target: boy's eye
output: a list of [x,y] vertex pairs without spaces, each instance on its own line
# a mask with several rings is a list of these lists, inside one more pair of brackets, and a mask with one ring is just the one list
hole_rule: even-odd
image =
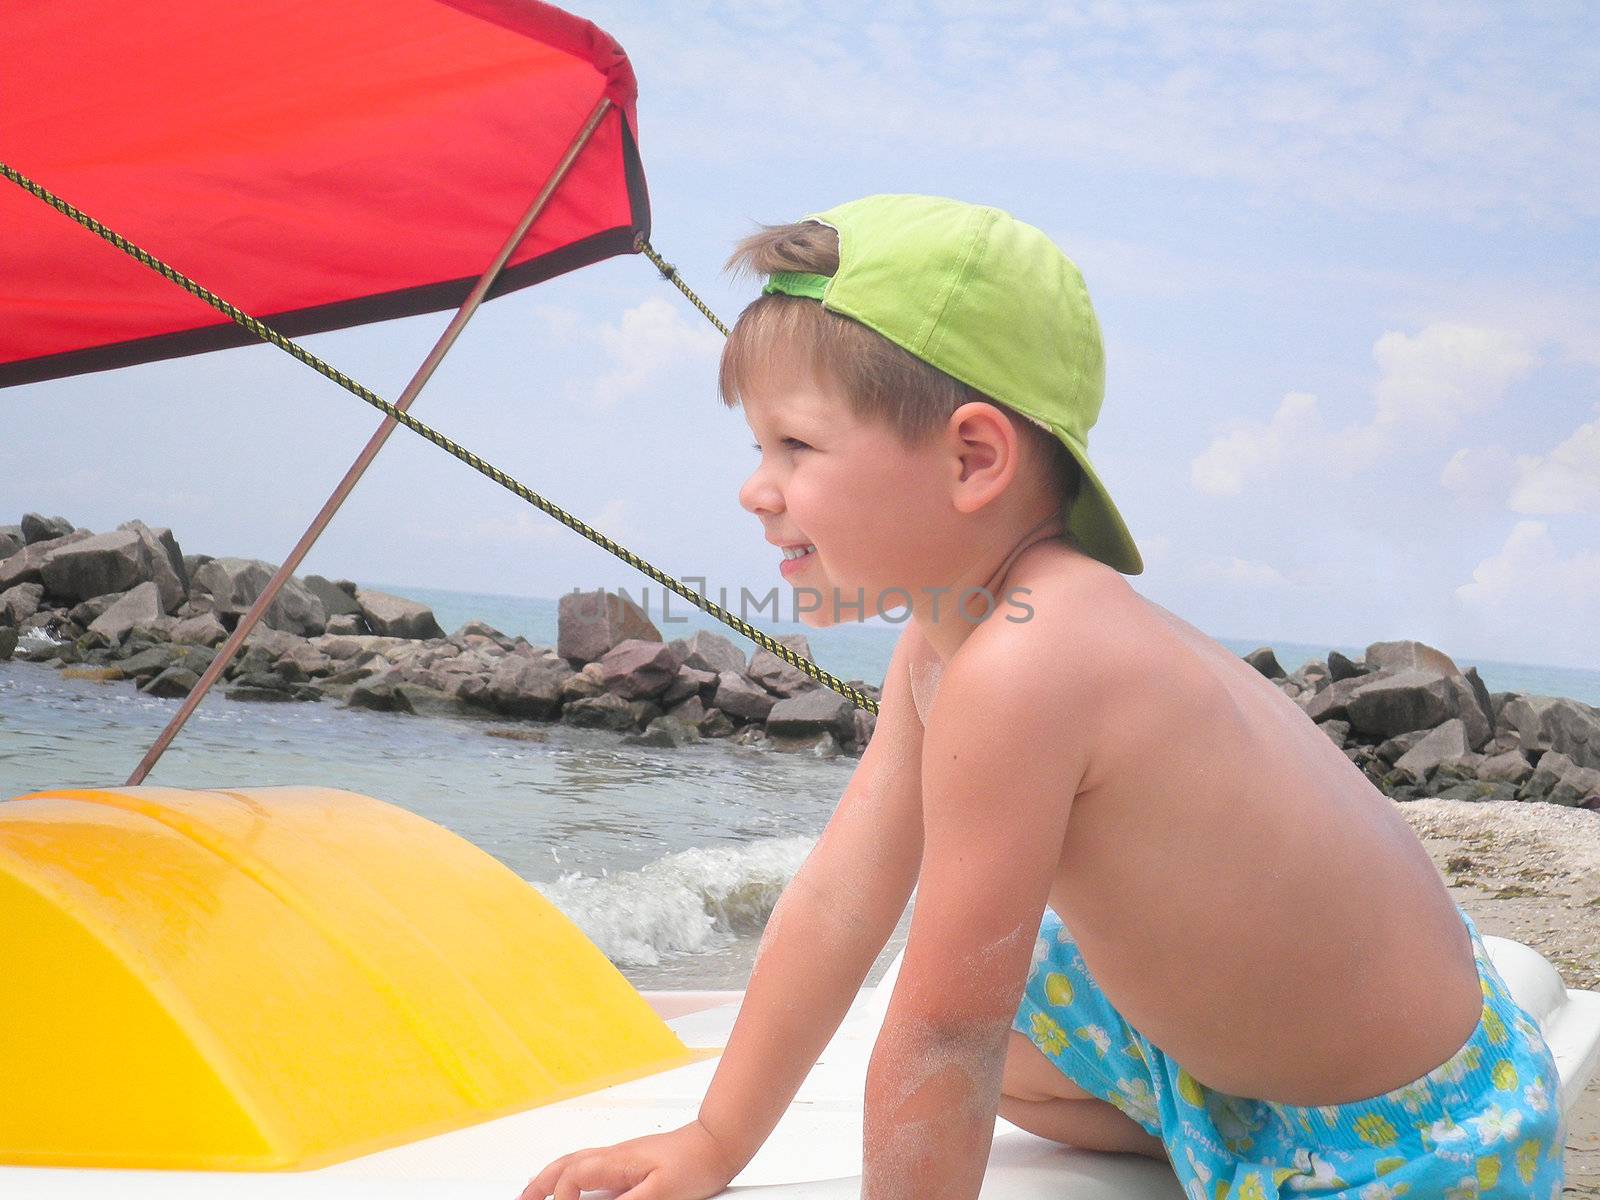
[[[783,438],[781,444],[794,448],[810,448],[807,444],[795,438],[789,437]],[[750,444],[753,449],[760,453],[761,448],[760,444],[754,442]]]

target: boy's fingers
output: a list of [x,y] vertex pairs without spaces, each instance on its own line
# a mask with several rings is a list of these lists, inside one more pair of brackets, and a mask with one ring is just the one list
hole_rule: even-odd
[[661,1200],[666,1194],[665,1176],[660,1171],[651,1171],[635,1186],[617,1196],[615,1200]]
[[579,1191],[607,1189],[619,1192],[637,1183],[650,1171],[630,1157],[626,1158],[609,1155],[598,1155],[575,1160],[562,1175],[561,1186],[571,1186],[570,1195],[558,1190],[555,1200],[579,1200]]
[[575,1155],[569,1154],[552,1161],[537,1175],[531,1179],[517,1200],[548,1200],[553,1189],[556,1180],[566,1165]]

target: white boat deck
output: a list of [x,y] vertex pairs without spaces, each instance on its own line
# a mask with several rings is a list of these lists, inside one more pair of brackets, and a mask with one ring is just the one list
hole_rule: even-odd
[[[547,1162],[573,1150],[674,1128],[694,1118],[717,1063],[714,1058],[309,1172],[247,1173],[0,1168],[0,1194],[11,1200],[73,1200],[90,1197],[253,1200],[257,1197],[513,1200]],[[898,958],[878,987],[862,990],[772,1136],[725,1194],[760,1200],[853,1200],[860,1195],[862,1097],[866,1066],[899,964]],[[982,1194],[985,1200],[1110,1200],[1182,1200],[1183,1194],[1168,1165],[1140,1156],[1075,1150],[1041,1139],[999,1118]],[[1485,935],[1484,943],[1520,1005],[1538,1020],[1562,1074],[1561,1105],[1569,1109],[1600,1064],[1600,993],[1565,989],[1557,973],[1536,951],[1507,939]],[[721,1046],[732,1029],[742,992],[646,992],[646,996],[690,1047]]]

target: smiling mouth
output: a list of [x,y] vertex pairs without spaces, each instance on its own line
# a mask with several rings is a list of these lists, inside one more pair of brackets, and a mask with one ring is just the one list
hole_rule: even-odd
[[815,546],[808,544],[800,547],[790,548],[783,550],[783,558],[785,562],[797,561],[815,553]]

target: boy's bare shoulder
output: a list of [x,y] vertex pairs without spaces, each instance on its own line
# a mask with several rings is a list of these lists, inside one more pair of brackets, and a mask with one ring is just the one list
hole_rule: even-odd
[[1033,673],[1071,689],[1093,688],[1100,696],[1146,685],[1152,676],[1149,669],[1168,633],[1160,614],[1164,612],[1141,597],[1116,569],[1067,550],[1032,558],[1007,584],[1011,603],[982,624],[969,641],[976,655],[999,662],[1011,671]]
[[[1077,741],[1103,747],[1171,716],[1167,710],[1194,680],[1205,636],[1137,593],[1117,570],[1069,549],[1043,544],[1029,550],[1008,577],[1004,603],[972,631],[948,663],[942,660],[913,621],[897,643],[897,656],[903,653],[910,699],[922,726],[926,726],[937,696],[945,695],[947,682],[956,682],[962,697],[955,706],[992,705],[1001,696],[1018,706],[1047,705],[1074,729]],[[1185,636],[1197,645],[1184,646]]]

